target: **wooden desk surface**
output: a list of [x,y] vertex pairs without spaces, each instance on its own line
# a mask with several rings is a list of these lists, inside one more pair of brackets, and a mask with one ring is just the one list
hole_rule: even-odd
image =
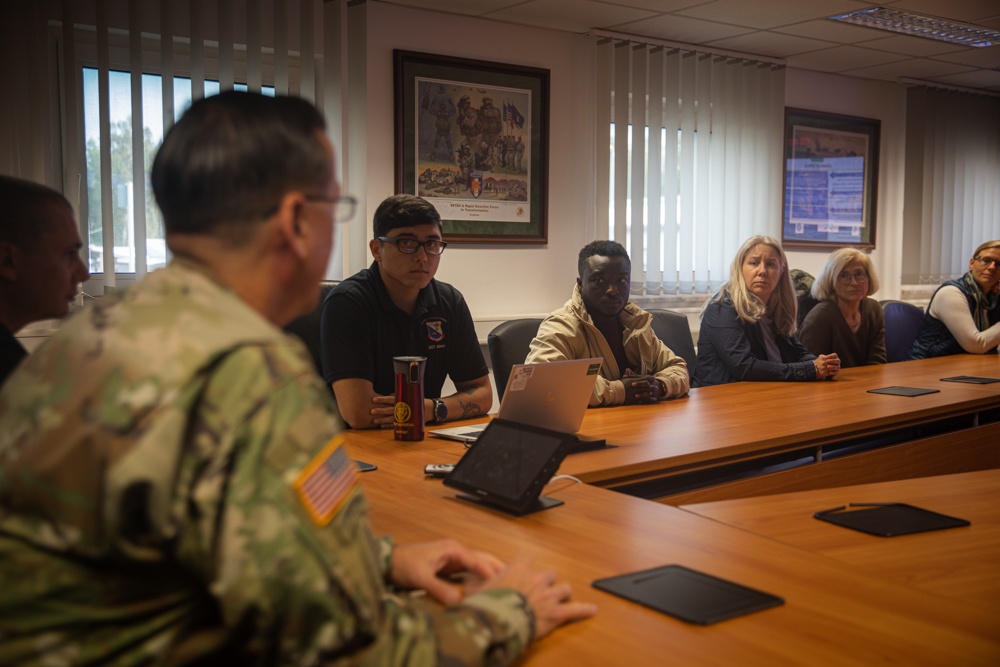
[[[915,586],[941,596],[985,607],[993,617],[1000,617],[1000,470],[985,471],[715,502],[682,506],[687,511],[848,564],[873,577]],[[971,521],[972,526],[889,538],[878,537],[847,529],[813,518],[814,512],[848,504],[852,502],[902,502]]]
[[[603,437],[617,447],[569,455],[559,473],[573,475],[586,482],[611,488],[659,479],[671,475],[798,450],[806,451],[853,437],[871,436],[892,430],[1000,407],[1000,383],[981,385],[941,382],[940,378],[961,374],[1000,377],[1000,355],[957,355],[949,357],[844,370],[835,381],[808,383],[740,383],[695,389],[686,397],[654,405],[588,409],[580,432],[587,436]],[[916,471],[911,476],[938,474],[1000,465],[1000,449],[993,446],[1000,424],[994,424],[988,431],[962,440],[978,448],[968,458],[988,456],[987,465],[963,466],[960,456],[948,457],[953,466],[929,466],[935,469],[921,471],[917,457],[909,457],[901,451],[880,455],[880,468],[891,473],[902,459]],[[427,453],[420,464],[456,462],[465,451],[462,444],[429,436],[423,442],[403,444],[404,448]],[[936,388],[940,392],[916,397],[874,395],[867,390],[894,385]],[[377,456],[380,452],[399,450],[390,437],[367,432],[358,439]],[[935,442],[924,446],[924,452],[940,457],[941,446]],[[868,481],[890,478],[872,475]],[[750,495],[769,492],[758,489]],[[747,493],[731,493],[734,498]]]
[[[546,494],[566,501],[565,505],[519,519],[457,500],[454,491],[420,474],[423,463],[439,462],[451,453],[394,442],[389,431],[348,434],[350,455],[376,463],[380,470],[362,474],[363,485],[372,505],[370,516],[376,529],[393,535],[401,543],[455,536],[472,547],[492,552],[506,560],[522,554],[532,556],[538,566],[550,567],[572,585],[576,598],[598,603],[598,616],[562,629],[529,649],[527,665],[702,665],[847,664],[995,665],[1000,654],[1000,617],[879,577],[869,577],[848,566],[679,509],[566,480],[556,480],[546,490]],[[693,626],[591,588],[594,579],[672,563],[681,564],[782,596],[786,605],[707,627]],[[381,437],[386,447],[373,446]]]
[[[618,448],[569,456],[560,472],[576,476],[588,482],[604,485],[656,475],[666,468],[677,470],[700,467],[708,461],[723,461],[786,451],[876,433],[1000,406],[1000,383],[977,385],[939,381],[943,377],[966,375],[1000,377],[1000,355],[957,355],[940,358],[846,369],[833,381],[805,383],[783,382],[748,382],[693,389],[687,397],[648,406],[624,406],[588,410],[580,432],[586,435],[604,437]],[[869,394],[867,390],[896,385],[939,389],[939,393],[910,397]]]

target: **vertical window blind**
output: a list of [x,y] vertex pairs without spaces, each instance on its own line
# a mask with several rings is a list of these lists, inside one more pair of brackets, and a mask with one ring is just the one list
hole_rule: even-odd
[[986,241],[1000,239],[1000,97],[914,85],[907,92],[907,121],[904,220],[904,246],[911,251],[903,255],[903,284],[935,284],[965,274],[974,248]]
[[635,294],[665,295],[712,292],[728,278],[728,265],[743,239],[760,232],[776,236],[780,233],[783,153],[784,67],[779,64],[598,35],[595,40],[597,55],[597,217],[599,234],[624,244],[632,259],[632,289]]
[[314,0],[187,0],[153,3],[137,0],[124,3],[111,0],[62,1],[60,79],[64,81],[61,112],[66,130],[63,134],[64,192],[77,209],[91,272],[106,290],[114,289],[119,278],[139,277],[168,261],[163,226],[149,183],[149,170],[162,137],[193,100],[231,88],[271,94],[297,94],[314,101],[327,117],[329,133],[342,167],[346,162],[343,127],[346,50],[346,2]]

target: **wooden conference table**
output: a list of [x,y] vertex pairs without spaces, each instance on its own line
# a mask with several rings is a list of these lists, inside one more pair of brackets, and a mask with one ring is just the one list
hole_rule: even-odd
[[[855,570],[877,578],[916,587],[940,596],[980,606],[993,618],[1000,618],[1000,469],[976,472],[741,499],[683,506],[686,511],[852,566]],[[972,526],[887,538],[879,537],[839,527],[813,518],[815,511],[864,502],[901,502],[970,521]]]
[[[1000,617],[973,606],[880,576],[869,576],[862,569],[676,508],[585,484],[559,479],[547,486],[546,495],[564,500],[566,504],[519,519],[456,499],[454,491],[422,475],[423,464],[441,462],[443,453],[432,439],[413,444],[393,442],[391,431],[349,432],[347,445],[352,456],[378,464],[379,469],[360,476],[372,506],[370,514],[375,530],[393,535],[400,544],[449,536],[508,560],[523,554],[534,558],[536,565],[557,570],[560,579],[571,584],[576,598],[597,603],[598,616],[563,628],[529,648],[525,664],[550,666],[621,665],[818,665],[918,664],[923,665],[997,665],[1000,658]],[[784,597],[782,606],[704,627],[691,625],[590,587],[594,579],[677,563]]]
[[[843,370],[835,380],[809,383],[747,382],[693,389],[688,396],[654,405],[626,406],[588,410],[580,431],[586,437],[603,438],[617,447],[570,455],[559,469],[588,483],[676,505],[690,503],[1000,467],[1000,383],[982,385],[944,382],[940,378],[962,375],[1000,377],[1000,355],[957,355],[946,357]],[[430,437],[416,446],[438,452],[436,463],[455,462],[465,450],[461,444]],[[937,389],[938,393],[909,397],[870,394],[868,389],[901,386]]]

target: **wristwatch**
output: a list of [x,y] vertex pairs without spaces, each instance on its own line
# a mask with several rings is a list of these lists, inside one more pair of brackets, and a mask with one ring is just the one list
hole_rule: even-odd
[[439,398],[432,399],[433,403],[433,418],[436,423],[442,423],[446,421],[448,414],[448,410],[446,405],[443,400]]

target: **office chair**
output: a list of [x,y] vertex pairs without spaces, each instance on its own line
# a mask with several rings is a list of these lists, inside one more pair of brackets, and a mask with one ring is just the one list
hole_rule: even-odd
[[322,307],[326,297],[333,288],[340,281],[323,281],[320,286],[320,295],[317,307],[312,311],[294,320],[285,326],[283,330],[300,338],[305,344],[314,362],[318,374],[322,377],[322,372],[320,356],[320,324]]
[[803,322],[808,312],[820,302],[812,296],[811,291],[814,282],[814,278],[811,274],[799,269],[791,269],[789,273],[792,280],[795,291],[797,303],[797,311],[796,318],[798,327],[801,328]]
[[504,322],[497,326],[488,334],[487,341],[497,389],[498,401],[502,401],[503,396],[513,365],[523,363],[527,356],[531,341],[535,336],[542,321],[542,318],[523,318]]
[[677,355],[684,359],[687,364],[689,376],[694,378],[696,362],[696,353],[688,319],[685,315],[665,309],[651,309],[647,311],[653,316],[652,327],[658,338]]
[[891,300],[884,300],[879,302],[882,305],[885,325],[885,340],[887,359],[890,363],[906,360],[917,335],[923,319],[923,309],[903,301]]

